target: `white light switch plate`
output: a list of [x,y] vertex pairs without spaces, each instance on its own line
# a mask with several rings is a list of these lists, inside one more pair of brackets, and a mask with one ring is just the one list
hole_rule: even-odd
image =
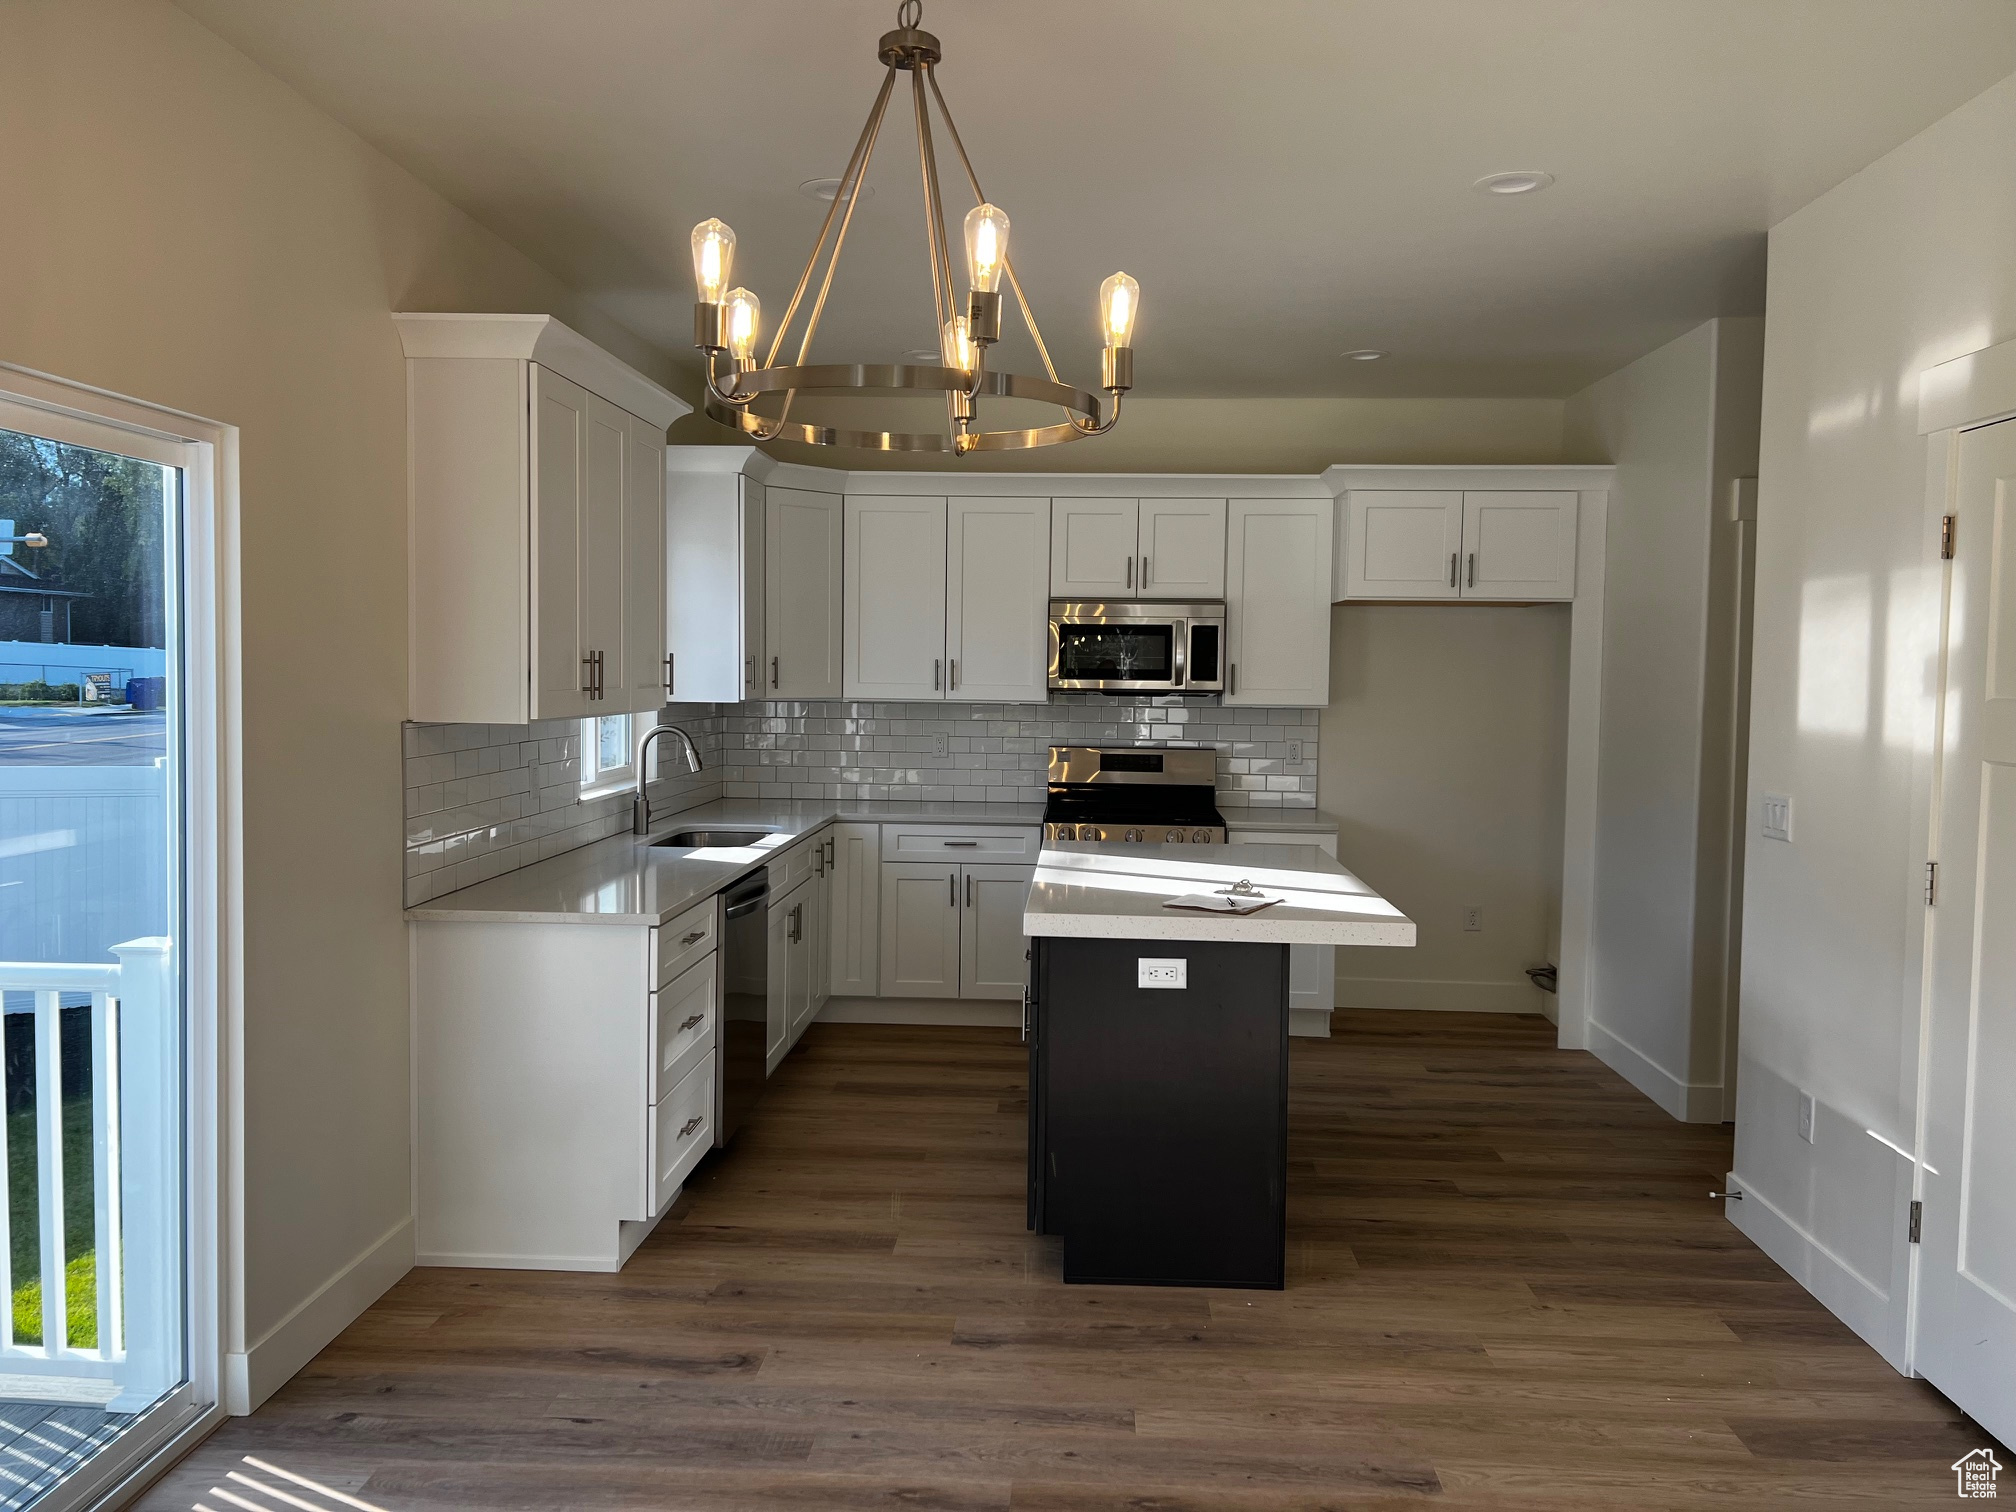
[[1137,987],[1143,989],[1183,989],[1187,987],[1187,958],[1137,958]]
[[1761,829],[1763,838],[1788,842],[1792,840],[1792,800],[1789,795],[1764,793],[1761,803]]

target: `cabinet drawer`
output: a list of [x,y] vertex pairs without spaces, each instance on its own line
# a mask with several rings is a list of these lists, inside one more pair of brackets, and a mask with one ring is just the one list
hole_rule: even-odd
[[822,829],[814,836],[797,841],[769,863],[770,890],[773,901],[788,892],[814,873],[815,862],[822,858],[826,830]]
[[650,1133],[651,1209],[654,1214],[662,1211],[688,1174],[713,1143],[714,1054],[710,1050],[650,1111]]
[[1040,827],[948,825],[883,824],[882,829],[882,859],[886,861],[987,861],[1035,863],[1040,849]]
[[652,980],[655,988],[663,988],[701,957],[716,949],[719,929],[717,897],[696,906],[654,931],[656,967]]
[[652,1028],[653,1101],[660,1100],[715,1043],[717,1036],[719,992],[718,954],[712,952],[686,969],[674,982],[653,995]]

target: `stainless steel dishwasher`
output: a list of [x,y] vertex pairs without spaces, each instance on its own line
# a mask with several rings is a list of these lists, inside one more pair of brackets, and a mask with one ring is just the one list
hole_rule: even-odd
[[716,1058],[716,1148],[727,1146],[762,1096],[766,1080],[765,1059],[768,1006],[768,908],[770,891],[767,867],[736,881],[723,895],[722,968],[725,987],[723,1017]]

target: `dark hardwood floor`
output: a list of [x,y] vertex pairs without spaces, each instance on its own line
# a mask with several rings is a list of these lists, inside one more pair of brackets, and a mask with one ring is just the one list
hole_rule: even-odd
[[[1931,1508],[1953,1504],[1952,1460],[1987,1440],[1935,1391],[1897,1375],[1730,1226],[1705,1194],[1729,1165],[1728,1131],[1674,1123],[1589,1055],[1558,1052],[1542,1019],[1422,1013],[1339,1013],[1334,1039],[1293,1045],[1289,1285],[1283,1293],[1064,1287],[1054,1245],[1024,1232],[1025,1057],[1013,1031],[815,1025],[735,1150],[704,1169],[627,1270],[616,1276],[416,1270],[254,1416],[230,1422],[143,1501],[147,1509],[286,1506],[227,1473],[286,1488],[299,1507],[421,1509],[661,1508],[697,1512],[895,1508],[1064,1512],[1370,1512],[1432,1504],[1455,1509]],[[357,1500],[342,1501],[243,1462],[248,1455]]]

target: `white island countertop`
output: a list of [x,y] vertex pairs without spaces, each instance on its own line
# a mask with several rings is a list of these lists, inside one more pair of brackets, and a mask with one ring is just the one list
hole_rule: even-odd
[[[1195,846],[1058,843],[1042,849],[1024,914],[1023,931],[1027,936],[1359,946],[1414,946],[1417,927],[1393,905],[1314,845],[1241,845],[1236,852],[1199,853]],[[1251,915],[1229,915],[1163,907],[1165,900],[1187,894],[1215,892],[1242,879],[1250,880],[1263,895],[1281,900]]]

